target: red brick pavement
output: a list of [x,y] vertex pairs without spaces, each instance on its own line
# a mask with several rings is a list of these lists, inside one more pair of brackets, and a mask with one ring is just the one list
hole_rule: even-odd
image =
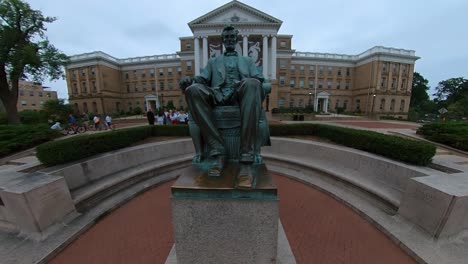
[[414,129],[418,128],[418,125],[406,124],[400,124],[387,122],[383,122],[363,121],[337,121],[333,123],[335,123],[344,125],[361,127],[368,128],[379,128],[386,129],[384,128],[404,129]]
[[[280,203],[280,216],[291,247],[298,263],[342,264],[349,263],[371,264],[402,263],[416,263],[386,236],[349,208],[321,192],[311,187],[284,177],[274,176],[279,189]],[[54,264],[95,263],[103,264],[110,263],[164,263],[173,243],[170,207],[170,187],[173,181],[159,186],[139,196],[115,211],[96,224],[53,259],[50,263]]]

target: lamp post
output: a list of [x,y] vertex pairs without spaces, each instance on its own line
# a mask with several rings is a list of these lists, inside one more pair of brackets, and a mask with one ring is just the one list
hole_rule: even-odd
[[372,110],[371,112],[373,115],[374,111],[375,103],[376,94],[373,94],[372,108],[370,109]]
[[311,95],[313,94],[311,92],[307,93],[309,94],[309,100],[308,105],[309,103],[309,109],[313,108],[312,107],[311,103],[312,105]]
[[164,109],[164,95],[165,94],[161,93],[161,101],[162,109]]

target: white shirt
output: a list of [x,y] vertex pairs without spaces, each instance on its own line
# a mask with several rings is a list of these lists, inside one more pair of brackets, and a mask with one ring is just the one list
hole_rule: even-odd
[[112,122],[112,118],[110,116],[106,116],[105,120],[106,120],[107,123],[111,123]]

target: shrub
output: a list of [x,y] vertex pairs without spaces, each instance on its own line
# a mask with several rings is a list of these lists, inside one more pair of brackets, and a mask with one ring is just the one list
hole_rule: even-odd
[[20,119],[22,124],[37,124],[42,123],[47,124],[48,119],[48,115],[45,111],[29,110],[22,110],[24,111],[19,112]]
[[48,166],[53,165],[61,164],[89,157],[98,154],[130,146],[134,143],[153,136],[189,136],[188,127],[181,125],[173,126],[144,126],[115,130],[104,133],[88,134],[84,134],[70,138],[46,143],[37,147],[37,156],[40,161]]
[[[287,125],[281,124],[279,125],[270,125],[270,132],[272,136],[307,135],[312,135],[328,139],[336,143],[388,157],[394,159],[418,165],[427,165],[435,154],[435,148],[432,144],[394,136],[386,135],[375,132],[332,126],[313,124],[295,124]],[[121,148],[126,147],[136,142],[151,136],[189,136],[189,131],[187,125],[169,125],[165,126],[146,126],[116,130],[109,132],[90,135],[80,135],[72,138],[45,143],[37,147],[37,156],[41,162],[47,165],[55,165],[77,160],[101,153]]]
[[361,130],[332,126],[317,124],[292,124],[290,125],[270,125],[270,132],[272,136],[303,135],[312,135],[327,139],[339,144],[377,154],[393,159],[418,165],[425,165],[429,164],[436,151],[435,145],[419,141],[403,138],[397,136],[387,135],[371,131]]
[[0,125],[0,157],[8,155],[12,153],[27,149],[35,146],[39,144],[60,136],[59,132],[55,130],[51,130],[48,125]]
[[463,150],[468,151],[468,122],[450,122],[446,123],[438,122],[436,123],[430,123],[424,125],[418,129],[417,133],[424,135],[427,139],[454,147],[455,148]]

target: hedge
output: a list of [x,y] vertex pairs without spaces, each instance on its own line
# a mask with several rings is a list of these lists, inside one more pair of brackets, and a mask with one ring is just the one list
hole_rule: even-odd
[[292,124],[290,125],[270,125],[270,134],[273,136],[310,135],[325,138],[335,143],[357,149],[373,153],[397,160],[417,165],[426,165],[430,163],[432,158],[436,152],[436,148],[433,144],[395,136],[382,134],[377,132],[362,130],[333,126],[317,124]]
[[[280,124],[278,125],[270,125],[271,136],[310,135],[325,138],[339,144],[377,154],[405,162],[418,165],[427,165],[435,154],[436,148],[432,144],[394,136],[381,134],[376,132],[316,124]],[[88,157],[97,154],[126,147],[136,142],[152,136],[189,136],[188,126],[182,125],[174,126],[148,126],[116,130],[109,132],[90,135],[85,134],[70,138],[46,143],[37,147],[37,156],[41,162],[49,166],[73,161]]]
[[48,166],[61,164],[89,157],[98,154],[127,147],[137,142],[153,136],[187,136],[189,135],[187,126],[144,126],[114,130],[105,133],[83,134],[70,138],[48,142],[38,146],[36,149],[37,153],[37,158],[43,163]]
[[0,157],[6,156],[12,153],[31,148],[41,143],[49,141],[61,135],[56,130],[51,130],[48,125],[0,125]]
[[436,123],[430,123],[424,125],[418,129],[417,133],[424,135],[427,139],[454,147],[455,148],[463,150],[468,151],[468,122],[451,122],[445,123],[440,122]]

